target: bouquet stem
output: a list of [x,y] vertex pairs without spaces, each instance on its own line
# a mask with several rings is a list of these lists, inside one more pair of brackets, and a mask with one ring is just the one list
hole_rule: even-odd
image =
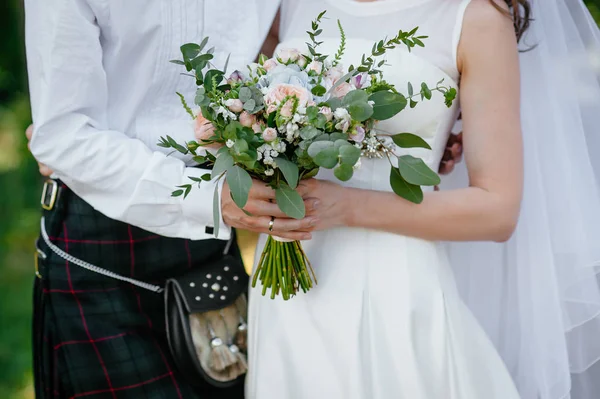
[[312,267],[299,241],[284,242],[269,236],[253,277],[252,287],[255,287],[259,279],[262,285],[262,295],[265,296],[270,287],[271,293],[271,299],[274,299],[280,292],[284,300],[288,300],[296,294],[300,289],[305,293],[309,291],[317,282],[316,276]]

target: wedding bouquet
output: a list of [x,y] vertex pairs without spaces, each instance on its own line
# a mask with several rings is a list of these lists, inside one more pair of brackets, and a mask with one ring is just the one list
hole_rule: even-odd
[[[295,190],[300,180],[316,176],[320,168],[331,169],[338,180],[349,181],[359,166],[361,155],[384,154],[389,160],[394,155],[376,134],[376,123],[393,117],[408,106],[415,107],[419,101],[431,99],[433,90],[443,93],[447,106],[451,105],[456,95],[456,89],[443,86],[440,80],[433,89],[423,82],[417,92],[409,82],[406,95],[399,93],[394,86],[386,81],[380,69],[386,62],[378,59],[388,51],[404,44],[409,50],[415,46],[423,46],[424,36],[417,36],[417,27],[409,32],[400,31],[393,38],[379,41],[373,45],[371,54],[363,56],[358,66],[350,66],[345,73],[340,62],[345,51],[346,38],[340,22],[341,42],[337,53],[332,56],[319,53],[320,22],[324,16],[324,11],[312,23],[312,30],[307,32],[310,39],[305,52],[295,49],[281,49],[274,58],[259,57],[258,63],[249,65],[246,73],[236,71],[226,77],[227,64],[222,70],[211,65],[214,48],[204,52],[209,38],[198,44],[185,44],[180,48],[184,59],[172,61],[185,67],[198,86],[194,104],[200,109],[194,113],[180,93],[182,104],[195,122],[196,135],[200,139],[181,146],[170,137],[161,138],[160,146],[174,149],[184,154],[191,153],[199,164],[212,164],[212,172],[199,179],[190,177],[192,183],[178,187],[173,196],[186,196],[195,184],[214,179],[226,179],[234,202],[242,209],[246,205],[253,178],[263,181],[275,191],[277,205],[288,217],[300,219],[306,217],[303,199]],[[300,290],[307,292],[316,282],[316,277],[299,241],[290,242],[269,236],[252,281],[253,287],[260,279],[263,296],[270,287],[272,299],[280,293],[286,301]],[[397,166],[392,163],[390,183],[395,194],[415,203],[420,203],[424,197],[420,186],[433,186],[439,183],[439,176],[419,158],[404,154],[398,158]],[[427,143],[416,135],[401,133],[392,137],[394,144],[400,148],[419,147],[430,149]],[[215,189],[214,206],[215,219],[219,217],[219,196]],[[220,222],[215,220],[215,230]]]

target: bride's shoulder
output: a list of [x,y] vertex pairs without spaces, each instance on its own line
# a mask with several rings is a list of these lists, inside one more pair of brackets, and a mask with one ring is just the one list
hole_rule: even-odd
[[462,72],[464,61],[469,58],[486,53],[492,48],[505,47],[516,47],[516,40],[515,31],[510,11],[504,0],[471,0],[466,8],[463,20],[463,24],[457,53],[459,70]]
[[505,30],[507,27],[513,30],[513,24],[510,11],[506,2],[501,0],[471,0],[467,6],[464,17],[463,26],[463,30],[474,30],[482,32],[498,30]]

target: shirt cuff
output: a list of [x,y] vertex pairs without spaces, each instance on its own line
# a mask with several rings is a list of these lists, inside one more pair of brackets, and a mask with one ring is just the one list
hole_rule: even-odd
[[[185,219],[190,230],[189,235],[192,240],[206,239],[212,237],[222,240],[230,240],[232,229],[223,221],[221,213],[221,197],[224,181],[224,177],[218,181],[203,181],[199,183],[189,179],[189,177],[199,178],[203,175],[211,172],[210,170],[193,167],[187,167],[181,184],[192,184],[192,188],[185,200],[182,195],[182,211]],[[218,199],[217,208],[219,225],[217,230],[214,225],[213,208],[215,187],[218,192]],[[218,230],[218,236],[213,235]]]

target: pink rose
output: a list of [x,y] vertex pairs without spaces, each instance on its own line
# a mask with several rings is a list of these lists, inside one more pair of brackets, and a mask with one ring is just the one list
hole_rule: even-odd
[[238,113],[243,111],[243,104],[241,100],[237,99],[229,99],[225,101],[225,105],[229,108],[229,110],[233,112]]
[[291,101],[289,101],[281,108],[280,113],[282,116],[288,118],[292,116],[293,106],[293,102]]
[[240,114],[239,119],[240,124],[245,127],[251,127],[257,122],[255,116],[251,114],[246,111],[245,111]]
[[276,111],[277,109],[278,108],[276,104],[270,104],[269,106],[268,104],[267,110],[267,114],[270,114]]
[[215,131],[214,125],[209,121],[200,113],[199,113],[195,121],[194,128],[194,134],[197,141],[204,147],[213,149],[217,149],[223,146],[221,143],[212,143],[208,144],[204,142],[208,140],[215,136],[214,129]]
[[311,70],[317,73],[317,74],[321,74],[323,69],[323,63],[322,63],[318,61],[313,61],[307,66],[307,70]]
[[260,123],[256,123],[252,125],[252,130],[256,133],[261,133],[263,131],[263,127]]
[[262,134],[262,138],[267,142],[271,142],[274,141],[277,137],[277,133],[276,129],[272,128],[266,128]]
[[286,64],[289,62],[294,62],[298,60],[300,58],[301,54],[299,50],[298,49],[288,48],[283,48],[278,51],[277,56],[282,63]]
[[334,84],[342,77],[344,76],[344,71],[338,66],[337,66],[330,69],[326,72],[325,77],[327,78]]
[[275,104],[280,104],[286,97],[291,96],[295,96],[299,101],[299,106],[305,107],[312,99],[312,95],[307,89],[289,84],[279,84],[270,89],[265,98],[265,103],[269,106]]
[[279,65],[277,61],[274,59],[269,59],[264,62],[263,67],[267,72],[270,71]]
[[352,85],[346,82],[344,83],[343,83],[338,86],[333,90],[332,95],[337,98],[342,98],[354,89]]
[[354,141],[359,143],[363,141],[365,137],[365,129],[361,126],[357,126],[353,132],[349,135],[349,138]]
[[333,112],[332,112],[331,108],[324,106],[323,108],[322,106],[319,112],[325,116],[328,122],[332,120],[333,116]]

